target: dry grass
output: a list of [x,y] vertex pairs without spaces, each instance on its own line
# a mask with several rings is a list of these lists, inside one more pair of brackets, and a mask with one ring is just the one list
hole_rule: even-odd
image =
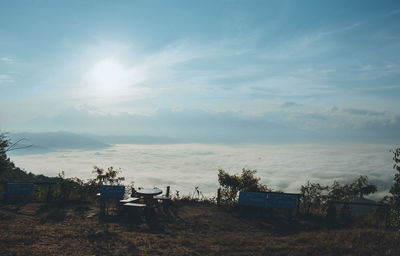
[[0,255],[166,255],[400,255],[400,239],[397,233],[380,229],[355,228],[327,230],[319,220],[290,219],[279,214],[267,217],[251,214],[242,218],[236,210],[221,209],[209,204],[177,202],[167,213],[157,213],[153,219],[147,219],[142,216],[112,217],[100,222],[98,218],[98,208],[96,204],[91,205],[71,204],[65,207],[44,205],[40,203],[32,203],[22,206],[7,205],[0,207]]

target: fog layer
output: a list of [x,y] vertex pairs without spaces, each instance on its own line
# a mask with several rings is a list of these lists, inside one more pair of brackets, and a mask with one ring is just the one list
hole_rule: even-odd
[[67,177],[77,177],[83,179],[93,178],[92,170],[94,165],[105,168],[111,166],[122,169],[121,175],[126,178],[126,185],[133,181],[135,186],[152,187],[156,186],[161,188],[170,185],[174,194],[177,189],[181,195],[192,192],[197,185],[204,194],[210,195],[214,194],[219,186],[217,178],[218,169],[222,168],[231,173],[240,173],[242,168],[256,169],[261,181],[273,189],[289,192],[299,192],[300,186],[309,181],[330,184],[335,180],[345,183],[353,180],[360,175],[368,175],[371,181],[378,185],[378,194],[374,197],[379,197],[386,193],[393,181],[392,155],[389,151],[394,146],[378,144],[350,144],[330,145],[308,144],[286,145],[259,145],[255,144],[237,145],[181,144],[152,145],[119,144],[100,150],[76,150],[17,156],[12,156],[12,160],[20,167],[37,174],[55,176],[64,170]]

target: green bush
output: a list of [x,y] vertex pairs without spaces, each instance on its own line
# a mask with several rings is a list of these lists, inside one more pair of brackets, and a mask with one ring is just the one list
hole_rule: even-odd
[[388,200],[390,207],[390,221],[392,226],[400,231],[400,148],[396,148],[398,149],[393,150],[393,159],[395,163],[394,162],[393,169],[397,171],[396,172],[394,176],[394,182],[390,189],[391,196],[386,198]]
[[257,192],[262,191],[272,191],[264,184],[260,183],[260,179],[254,175],[258,172],[255,170],[250,170],[243,168],[240,175],[237,174],[231,175],[222,169],[218,169],[218,182],[222,188],[221,193],[221,200],[231,203],[237,199],[238,192],[241,191]]
[[58,200],[88,200],[93,199],[100,190],[100,185],[118,185],[126,179],[123,177],[119,177],[118,174],[122,172],[119,168],[117,171],[114,167],[110,167],[105,170],[94,165],[94,169],[92,172],[97,176],[93,179],[90,179],[86,182],[78,178],[66,178],[63,170],[59,175],[57,181],[57,188],[55,192],[55,198]]
[[307,185],[301,186],[301,190],[302,196],[300,200],[300,207],[302,211],[306,214],[312,213],[324,213],[325,208],[328,200],[332,200],[349,201],[353,200],[357,197],[361,197],[377,192],[377,187],[369,181],[367,176],[361,176],[350,184],[341,185],[341,184],[335,180],[331,186],[323,186],[318,183],[313,183],[307,182]]

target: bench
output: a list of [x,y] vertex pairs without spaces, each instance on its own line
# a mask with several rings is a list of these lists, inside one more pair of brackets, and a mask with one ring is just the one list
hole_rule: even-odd
[[297,209],[298,205],[299,197],[300,199],[301,194],[284,193],[268,192],[267,194],[266,207],[275,208],[285,209],[292,210]]
[[248,192],[240,191],[239,195],[239,199],[237,203],[238,206],[245,207],[269,208],[288,209],[291,213],[291,210],[298,209],[298,202],[300,194],[285,193],[271,192]]
[[134,198],[130,197],[132,198],[128,198],[126,199],[120,200],[120,203],[124,204],[127,203],[131,203],[139,200],[139,198],[133,197]]
[[107,198],[112,198],[121,199],[124,197],[125,193],[125,186],[119,185],[102,185],[100,189],[100,193],[98,194],[100,197]]
[[10,197],[23,196],[24,198],[24,202],[26,202],[32,198],[33,190],[33,183],[7,183],[4,195],[5,197],[5,201],[8,202],[10,198]]
[[137,220],[137,216],[139,216],[139,213],[143,211],[145,217],[148,218],[154,216],[154,208],[156,208],[152,205],[147,205],[143,203],[126,203],[122,205],[126,211],[126,213],[130,220]]
[[147,205],[142,203],[125,203],[124,206],[131,207],[139,207],[137,208],[147,207]]
[[267,198],[267,193],[263,192],[248,192],[240,191],[239,194],[239,199],[237,205],[241,206],[260,207],[265,207],[266,202]]
[[[105,216],[106,200],[107,199],[114,199],[119,200],[117,201],[122,200],[125,194],[125,186],[119,185],[101,185],[100,189],[100,193],[96,194],[100,199],[100,216]],[[119,211],[120,206],[118,202],[117,207]]]

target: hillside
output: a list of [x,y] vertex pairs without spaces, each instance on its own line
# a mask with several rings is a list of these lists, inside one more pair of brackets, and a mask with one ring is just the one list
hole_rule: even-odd
[[98,221],[98,204],[80,204],[46,205],[39,203],[31,203],[23,206],[5,205],[0,206],[0,227],[3,232],[0,233],[0,255],[172,255],[400,255],[399,234],[379,227],[326,229],[322,220],[298,218],[289,219],[284,215],[261,216],[257,215],[240,216],[235,209],[222,209],[213,205],[178,201],[165,213],[157,210],[155,218],[145,218],[141,215],[130,215],[126,217],[111,217],[104,221]]

